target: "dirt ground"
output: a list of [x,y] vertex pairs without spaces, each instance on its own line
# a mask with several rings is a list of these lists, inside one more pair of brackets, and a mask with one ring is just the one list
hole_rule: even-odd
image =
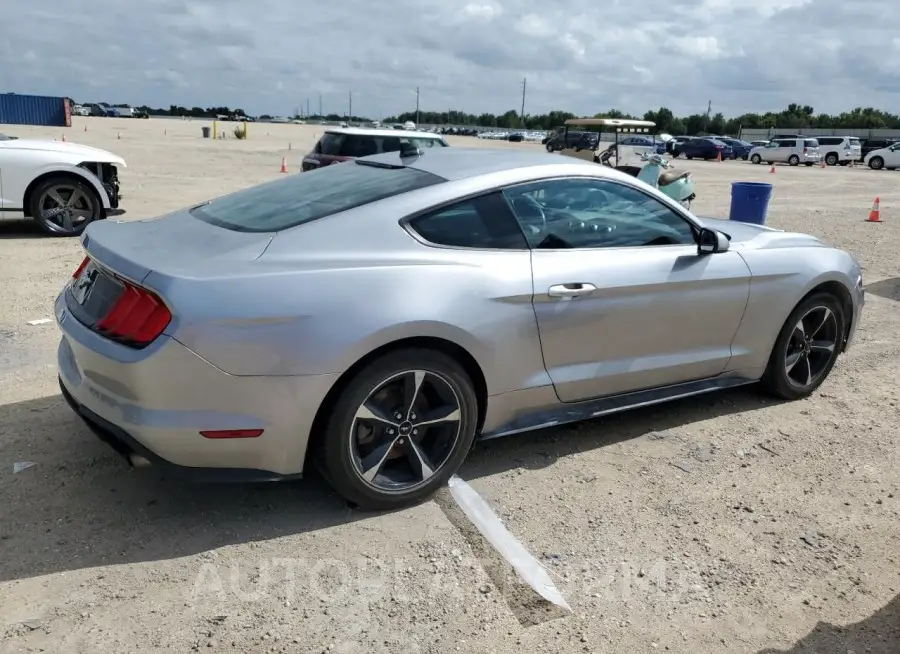
[[[900,173],[857,170],[755,166],[744,162],[677,162],[696,173],[698,215],[727,216],[731,181],[767,181],[776,185],[769,218],[773,226],[812,233],[853,252],[863,262],[869,294],[857,340],[820,391],[807,401],[779,404],[746,389],[487,443],[477,447],[460,473],[491,505],[514,535],[545,564],[573,611],[537,610],[451,511],[445,496],[409,510],[380,515],[350,510],[317,479],[265,486],[188,486],[147,471],[132,471],[76,419],[59,395],[54,364],[58,335],[54,324],[30,326],[27,321],[52,317],[52,301],[82,257],[78,240],[44,238],[23,222],[0,225],[0,652],[116,653],[129,652],[505,652],[876,653],[900,653],[900,410],[897,405],[900,250]],[[125,219],[146,218],[278,176],[282,157],[294,173],[322,127],[251,124],[249,140],[203,140],[200,121],[79,118],[70,129],[2,127],[9,134],[73,140],[124,155],[130,167],[122,173]],[[456,138],[453,146],[539,147]],[[876,195],[881,197],[882,225],[863,222]],[[14,473],[14,463],[36,464]]]

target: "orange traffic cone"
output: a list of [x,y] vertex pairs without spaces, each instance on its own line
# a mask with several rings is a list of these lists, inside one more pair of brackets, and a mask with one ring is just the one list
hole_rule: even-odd
[[285,158],[282,158],[281,168],[280,172],[282,173],[286,173],[288,172]]
[[773,163],[770,168],[770,174],[775,174],[775,166]]
[[881,222],[880,213],[880,198],[876,197],[873,204],[872,208],[867,219],[867,222]]
[[825,169],[827,166],[827,164],[825,160],[823,158],[820,162],[820,168]]
[[722,155],[721,151],[718,151],[716,159],[717,162],[722,162]]

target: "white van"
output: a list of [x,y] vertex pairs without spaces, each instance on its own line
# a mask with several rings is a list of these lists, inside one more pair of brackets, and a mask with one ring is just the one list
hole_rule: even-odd
[[757,146],[750,151],[749,158],[752,163],[759,164],[764,161],[769,164],[778,163],[787,163],[792,166],[796,166],[802,163],[807,166],[812,166],[821,160],[819,143],[815,138],[805,137],[797,137],[795,138],[786,138],[774,139],[764,146]]
[[861,160],[861,143],[858,137],[842,136],[834,136],[830,137],[816,137],[819,144],[821,154],[828,166],[841,165],[846,165],[851,161],[857,161]]
[[414,122],[410,121],[406,121],[403,125],[403,130],[410,131],[415,131],[416,129],[416,125]]

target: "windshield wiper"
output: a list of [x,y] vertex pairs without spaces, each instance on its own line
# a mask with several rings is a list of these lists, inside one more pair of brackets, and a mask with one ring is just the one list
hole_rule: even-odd
[[355,160],[355,163],[358,165],[371,167],[385,169],[402,169],[407,167],[403,165],[386,163],[382,162],[370,161]]

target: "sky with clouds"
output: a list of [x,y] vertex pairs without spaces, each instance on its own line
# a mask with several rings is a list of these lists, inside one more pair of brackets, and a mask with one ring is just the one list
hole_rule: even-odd
[[818,112],[836,113],[860,105],[900,111],[900,42],[892,19],[897,0],[597,0],[419,0],[316,2],[309,0],[9,0],[3,8],[3,38],[0,42],[0,91],[70,96],[77,100],[135,104],[239,107],[250,113],[290,114],[299,105],[317,112],[320,93],[325,113],[346,113],[351,91],[354,114],[376,118],[415,108],[415,87],[420,87],[421,109],[497,113],[520,108],[523,78],[527,78],[526,114],[558,109],[591,115],[613,107],[636,113],[666,105],[678,114],[705,112],[707,101],[727,115],[781,109],[790,102],[813,105]]

